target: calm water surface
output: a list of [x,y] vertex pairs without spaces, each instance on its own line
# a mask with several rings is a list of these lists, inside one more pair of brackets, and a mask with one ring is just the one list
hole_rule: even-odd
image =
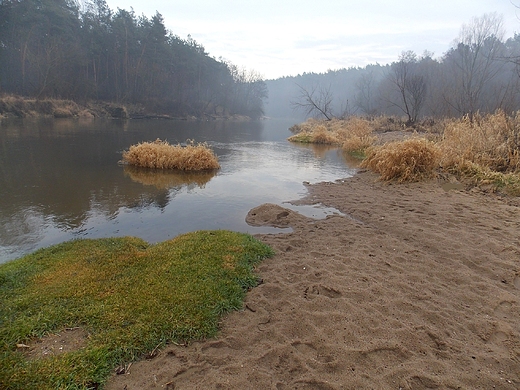
[[[337,150],[292,144],[286,141],[292,121],[272,120],[248,122],[194,122],[153,120],[113,121],[105,120],[85,121],[64,119],[14,120],[0,120],[0,263],[28,253],[40,248],[75,238],[90,238],[133,235],[151,242],[163,241],[182,233],[202,229],[227,229],[250,233],[275,232],[273,228],[255,228],[244,223],[247,212],[252,208],[266,202],[279,204],[300,198],[306,193],[303,182],[331,181],[353,175],[353,168],[349,168],[342,153]],[[218,156],[221,168],[217,173],[187,174],[141,170],[119,165],[121,152],[133,144],[158,138],[174,143],[182,143],[189,139],[208,143]]]

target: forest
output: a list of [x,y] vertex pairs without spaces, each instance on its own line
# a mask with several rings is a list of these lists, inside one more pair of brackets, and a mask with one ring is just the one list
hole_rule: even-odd
[[492,113],[499,109],[509,114],[520,109],[520,34],[504,39],[503,18],[499,15],[492,13],[473,18],[461,27],[460,32],[446,52],[439,57],[426,50],[420,55],[410,51],[403,51],[395,62],[386,65],[374,64],[363,67],[335,70],[320,74],[312,73],[266,81],[269,92],[269,100],[266,110],[268,116],[285,117],[315,116],[327,119],[352,115],[370,116],[387,115],[403,117],[409,125],[426,118],[472,116],[476,113]]
[[78,102],[94,100],[141,105],[148,111],[182,117],[225,117],[239,115],[257,118],[263,115],[263,106],[267,93],[266,84],[255,71],[243,69],[223,59],[215,59],[205,52],[204,47],[189,36],[183,39],[167,30],[162,16],[158,12],[150,18],[123,9],[111,10],[104,0],[90,0],[81,3],[71,0],[0,0],[0,93],[36,98],[68,99]]
[[259,73],[238,66],[221,58],[217,59],[206,53],[204,47],[189,36],[185,40],[167,29],[160,12],[150,18],[124,9],[111,10],[104,0],[88,0],[80,3],[73,0],[0,0],[0,94],[11,94],[39,99],[69,99],[79,103],[99,101],[141,105],[145,111],[181,117],[222,118],[238,115],[259,118],[264,116],[302,119],[309,116],[327,119],[355,115],[372,117],[382,115],[402,117],[410,125],[427,118],[472,116],[476,113],[492,113],[499,109],[509,114],[520,109],[520,33],[506,39],[503,27],[503,17],[494,13],[475,17],[461,27],[459,35],[441,56],[426,50],[421,54],[404,50],[392,64],[378,64],[284,77],[274,80],[263,80]]

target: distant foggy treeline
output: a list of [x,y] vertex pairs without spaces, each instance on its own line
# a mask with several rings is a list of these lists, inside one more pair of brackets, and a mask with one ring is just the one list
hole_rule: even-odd
[[84,101],[93,99],[129,103],[141,103],[150,110],[176,115],[192,115],[196,116],[213,115],[220,116],[237,114],[258,117],[263,114],[263,102],[267,93],[265,84],[255,72],[243,70],[228,62],[210,57],[201,45],[190,38],[181,39],[165,28],[162,16],[158,13],[152,17],[136,16],[133,11],[119,9],[115,12],[108,8],[105,0],[91,0],[80,3],[73,0],[0,0],[0,92],[40,98],[48,97]]
[[353,114],[373,116],[382,114],[402,116],[409,124],[426,117],[435,118],[467,115],[472,116],[477,112],[486,113],[501,109],[509,113],[520,109],[520,34],[505,40],[502,28],[502,18],[494,14],[486,14],[462,26],[459,36],[451,47],[440,58],[434,58],[434,54],[426,51],[421,55],[408,51],[401,53],[398,60],[388,65],[369,65],[363,68],[354,68],[331,71],[323,74],[307,73],[298,76],[266,81],[270,95],[265,113],[269,116],[276,117],[329,116],[345,116]]

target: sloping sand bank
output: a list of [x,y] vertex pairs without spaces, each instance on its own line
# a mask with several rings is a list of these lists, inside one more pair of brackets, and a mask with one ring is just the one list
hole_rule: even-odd
[[277,251],[276,256],[263,262],[257,269],[264,282],[248,293],[245,310],[231,314],[222,322],[222,331],[218,338],[185,346],[170,346],[153,359],[132,364],[127,374],[113,375],[108,389],[460,389],[520,389],[520,199],[467,190],[434,182],[397,185],[380,183],[372,173],[361,172],[351,179],[309,186],[309,195],[302,203],[320,203],[339,209],[345,216],[332,215],[322,220],[312,220],[276,205],[261,205],[248,214],[249,223],[293,227],[293,233],[259,236]]

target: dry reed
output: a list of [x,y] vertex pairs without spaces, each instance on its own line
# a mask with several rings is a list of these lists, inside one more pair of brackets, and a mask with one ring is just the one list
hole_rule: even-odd
[[373,127],[369,121],[358,117],[350,117],[338,131],[339,137],[343,140],[342,149],[349,153],[364,153],[365,150],[374,144],[376,138],[373,134]]
[[375,146],[368,149],[367,156],[361,164],[361,167],[370,169],[380,174],[382,180],[388,181],[393,180],[400,182],[410,182],[419,181],[434,176],[436,171],[439,166],[440,156],[440,150],[435,144],[423,138],[412,138],[402,141],[398,141],[385,144],[381,146]]
[[462,171],[473,164],[498,172],[520,172],[520,112],[514,117],[510,117],[500,110],[495,113],[484,116],[476,115],[471,122],[468,117],[456,120],[447,121],[440,145],[443,154],[441,164],[445,170]]
[[[489,186],[516,195],[520,194],[520,112],[510,117],[500,110],[495,113],[482,116],[476,114],[471,122],[469,118],[436,120],[428,119],[409,127],[401,119],[381,116],[369,120],[353,116],[347,120],[322,121],[311,119],[290,129],[295,135],[288,140],[311,143],[342,145],[343,150],[349,154],[360,156],[367,155],[361,166],[372,170],[380,174],[382,180],[417,181],[435,176],[436,170],[445,171],[470,181],[477,185]],[[389,139],[398,141],[388,142],[380,146],[373,146],[376,142],[381,143]],[[416,137],[418,132],[422,134],[421,138]]]
[[194,171],[216,169],[220,168],[217,157],[209,147],[203,143],[199,143],[189,142],[187,146],[175,145],[171,145],[166,141],[157,140],[153,142],[145,142],[130,146],[128,151],[123,152],[123,163],[147,168],[162,169],[177,169],[187,171]]
[[361,152],[374,143],[375,137],[372,136],[373,129],[368,121],[364,119],[356,117],[352,117],[346,120],[342,120],[336,119],[329,121],[311,119],[301,124],[291,127],[290,130],[296,134],[290,137],[288,140],[294,142],[337,145],[349,152]]
[[289,141],[294,142],[306,143],[335,145],[341,143],[338,139],[336,134],[328,129],[323,123],[316,122],[311,125],[302,126],[302,131],[288,138]]

